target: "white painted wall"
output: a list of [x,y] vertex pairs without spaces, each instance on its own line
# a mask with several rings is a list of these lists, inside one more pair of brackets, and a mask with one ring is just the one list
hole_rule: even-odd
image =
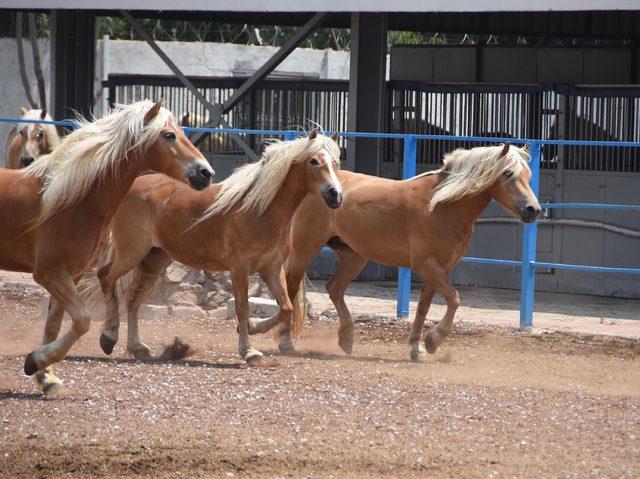
[[[187,76],[247,76],[254,72],[272,56],[278,49],[274,47],[251,46],[234,44],[186,42],[157,42],[160,47]],[[348,79],[349,71],[349,52],[303,48],[298,48],[288,56],[272,75],[276,77],[320,78],[325,79]],[[110,41],[110,50],[109,69],[110,73],[172,75],[170,70],[144,41],[124,41]]]

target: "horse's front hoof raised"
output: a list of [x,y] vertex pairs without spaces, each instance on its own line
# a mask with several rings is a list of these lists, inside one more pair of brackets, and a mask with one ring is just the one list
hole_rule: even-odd
[[27,376],[31,376],[36,373],[39,369],[38,365],[33,357],[33,353],[29,353],[26,357],[24,365],[24,372]]
[[99,341],[101,348],[105,354],[110,355],[112,354],[116,341],[110,338],[103,333],[102,333],[99,339]]
[[433,332],[428,334],[425,338],[424,343],[425,343],[425,347],[428,353],[433,354],[436,352],[438,346],[436,338],[436,333],[433,333]]
[[350,355],[352,354],[353,344],[353,339],[351,338],[343,337],[339,337],[339,341],[338,342],[339,346],[346,354]]

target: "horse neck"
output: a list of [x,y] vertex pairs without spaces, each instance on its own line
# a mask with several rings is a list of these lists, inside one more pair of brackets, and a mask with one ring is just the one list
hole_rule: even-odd
[[263,215],[264,219],[271,222],[280,228],[284,229],[289,223],[298,207],[308,192],[301,186],[303,169],[296,164],[293,164],[283,182],[278,193],[271,204]]
[[456,224],[462,227],[470,227],[474,224],[490,203],[491,197],[487,191],[479,194],[448,202],[441,203],[437,206],[441,213],[447,217],[456,218]]
[[133,153],[125,158],[118,162],[117,166],[104,178],[99,181],[98,185],[94,190],[94,203],[97,209],[105,215],[113,215],[122,200],[129,190],[134,181],[145,168],[145,163],[140,159],[134,158]]

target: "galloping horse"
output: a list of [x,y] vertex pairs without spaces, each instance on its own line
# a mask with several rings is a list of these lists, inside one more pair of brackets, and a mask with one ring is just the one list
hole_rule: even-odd
[[[426,351],[433,353],[450,332],[455,313],[459,305],[459,295],[447,278],[447,273],[458,263],[470,244],[474,223],[493,198],[524,222],[533,222],[542,210],[528,183],[531,173],[527,163],[528,150],[505,145],[456,150],[445,157],[443,168],[401,182],[344,171],[337,174],[344,187],[344,204],[339,210],[331,211],[310,195],[304,200],[294,216],[292,231],[292,245],[287,270],[287,285],[290,296],[301,298],[299,292],[306,268],[318,250],[327,243],[341,259],[337,270],[326,286],[340,318],[339,345],[348,354],[352,352],[354,323],[344,300],[345,287],[360,273],[368,258],[386,265],[407,267],[423,278],[424,282],[409,340],[412,360],[418,361],[427,356],[420,342],[423,325],[435,291],[443,296],[447,304],[446,314],[437,327],[425,337]],[[291,350],[291,324],[282,323],[279,333],[281,350]],[[273,318],[251,323],[251,334],[265,332],[278,323]],[[300,301],[294,302],[293,335],[298,333],[304,319]]]
[[[5,162],[6,168],[13,169],[25,168],[42,155],[50,154],[60,143],[60,139],[56,127],[51,124],[28,123],[22,122],[10,131],[6,144],[5,155]],[[52,121],[52,118],[47,114],[46,109],[38,110],[28,110],[21,108],[21,118],[25,120],[39,120]]]
[[[21,170],[0,170],[0,269],[33,273],[35,280],[51,294],[43,344],[26,357],[24,368],[26,374],[31,375],[39,371],[37,378],[45,392],[61,383],[50,368],[51,364],[61,360],[80,336],[86,333],[90,324],[90,316],[77,291],[76,284],[82,275],[95,264],[107,241],[111,219],[122,199],[139,173],[146,169],[156,170],[188,183],[194,188],[203,189],[209,184],[212,170],[199,151],[189,142],[175,122],[171,113],[158,102],[143,101],[117,108],[105,117],[92,123],[81,120],[81,127],[68,135],[54,151]],[[58,338],[65,310],[72,317],[72,328],[65,334]]]
[[[342,201],[342,188],[334,170],[338,166],[340,153],[334,138],[318,134],[314,129],[308,137],[288,142],[274,141],[265,148],[260,161],[242,166],[224,181],[201,192],[193,192],[179,183],[158,175],[151,175],[138,178],[123,201],[112,221],[112,251],[108,263],[97,273],[107,306],[107,315],[100,343],[105,353],[110,354],[118,338],[119,317],[116,281],[135,268],[133,279],[127,288],[128,334],[127,349],[138,359],[149,358],[149,348],[139,340],[137,315],[139,307],[163,270],[174,259],[188,266],[208,271],[230,271],[238,324],[240,356],[251,365],[262,362],[262,353],[251,347],[248,334],[248,282],[251,272],[257,271],[279,304],[278,321],[290,321],[292,305],[287,292],[285,274],[283,265],[288,253],[288,241],[290,222],[301,201],[307,196],[315,196],[325,207],[338,208]],[[91,297],[99,285],[87,286],[87,295]]]

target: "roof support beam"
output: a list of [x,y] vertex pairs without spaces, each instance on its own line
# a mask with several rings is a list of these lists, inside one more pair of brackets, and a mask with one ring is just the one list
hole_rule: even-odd
[[[140,36],[146,41],[153,50],[179,79],[183,84],[203,105],[209,112],[212,119],[217,117],[216,128],[221,122],[225,128],[232,128],[227,122],[221,119],[221,105],[215,105],[209,102],[204,96],[182,72],[146,32],[137,20],[132,17],[129,12],[121,9],[120,13]],[[231,135],[231,139],[241,148],[251,161],[255,161],[258,159],[256,154],[246,142],[236,134]]]
[[[214,114],[213,112],[205,127],[217,127],[222,120],[222,116],[234,108],[242,99],[248,93],[262,80],[268,76],[277,66],[281,64],[296,47],[301,43],[319,26],[329,17],[330,13],[317,13],[303,26],[299,28],[289,41],[284,45],[260,68],[239,87],[232,96],[220,105],[215,106],[219,108]],[[192,136],[192,141],[197,145],[202,141],[207,134],[205,131]]]

